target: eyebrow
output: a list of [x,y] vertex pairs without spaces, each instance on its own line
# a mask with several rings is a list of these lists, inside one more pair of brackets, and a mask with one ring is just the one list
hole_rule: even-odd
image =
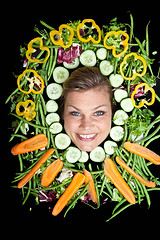
[[[102,107],[108,107],[108,105],[106,104],[102,104],[104,105],[100,105],[92,109],[93,111],[98,109]],[[72,107],[76,109],[78,111],[82,111],[76,107],[72,105],[68,105],[68,107]]]

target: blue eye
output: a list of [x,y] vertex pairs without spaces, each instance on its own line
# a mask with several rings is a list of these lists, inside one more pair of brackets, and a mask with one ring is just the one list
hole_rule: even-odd
[[104,115],[105,112],[103,111],[98,111],[94,114],[97,116],[101,116]]
[[80,113],[74,111],[69,113],[72,115],[75,116],[80,116]]

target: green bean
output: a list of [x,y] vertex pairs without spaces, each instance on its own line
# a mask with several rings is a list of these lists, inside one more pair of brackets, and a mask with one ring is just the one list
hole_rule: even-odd
[[130,14],[131,25],[130,30],[129,43],[133,42],[132,41],[133,33],[134,23],[132,14]]
[[[50,70],[50,73],[48,73],[48,82],[52,74],[56,64],[58,51],[58,48],[55,48],[55,54],[53,63]],[[52,62],[51,61],[51,63],[52,63]]]
[[20,154],[18,155],[20,166],[20,172],[24,171],[23,170],[23,165],[22,156]]
[[23,201],[22,205],[24,205],[28,198],[30,194],[31,188],[31,179],[29,182],[28,191],[26,196],[24,200]]
[[18,131],[21,126],[22,122],[23,123],[22,119],[19,123],[19,124],[16,128],[14,132],[14,137],[13,134],[9,140],[10,143],[14,138]]
[[48,129],[48,127],[40,126],[42,125],[37,125],[31,122],[30,122],[23,118],[15,114],[11,113],[10,114],[12,115],[26,123],[28,123],[28,125],[33,126],[35,128],[44,129]]

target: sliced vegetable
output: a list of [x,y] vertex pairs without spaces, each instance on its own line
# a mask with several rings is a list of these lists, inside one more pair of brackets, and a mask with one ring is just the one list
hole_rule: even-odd
[[29,181],[33,176],[35,173],[42,165],[53,153],[55,150],[56,149],[49,149],[39,161],[27,174],[18,184],[18,188],[22,188],[28,181],[29,183]]
[[118,89],[115,90],[114,95],[116,102],[120,102],[120,101],[128,96],[128,94],[126,90],[118,88]]
[[[77,35],[78,37],[81,42],[87,42],[91,41],[96,44],[100,42],[101,40],[101,31],[99,27],[95,22],[93,19],[84,19],[77,27]],[[88,38],[83,37],[85,36],[85,32],[86,28],[88,30],[89,34],[90,35],[86,37]],[[90,33],[94,31],[93,30],[97,32],[98,33],[98,37],[97,35],[95,40],[95,37],[93,37],[95,34],[96,33]],[[90,29],[86,24],[87,23],[91,24],[91,25]],[[80,33],[83,32],[83,34]],[[88,35],[88,33],[86,34]],[[91,35],[93,34],[93,36]],[[88,29],[89,28],[89,31]]]
[[78,57],[74,59],[71,63],[63,62],[64,67],[69,69],[73,69],[78,67],[79,65],[79,58]]
[[53,181],[57,175],[61,170],[63,166],[63,162],[59,159],[56,160],[47,167],[44,172],[41,180],[41,185],[45,187],[49,186]]
[[67,134],[63,133],[59,133],[61,134],[56,135],[55,139],[55,143],[57,148],[63,150],[67,148],[71,143],[71,139],[70,138]]
[[81,186],[84,182],[85,180],[85,176],[82,174],[78,172],[78,173],[74,174],[76,175],[74,176],[72,181],[61,197],[59,199],[53,209],[52,214],[52,215],[57,216],[63,209],[67,204],[69,201]]
[[113,72],[114,68],[113,64],[112,66],[110,62],[111,61],[104,60],[102,61],[101,62],[99,66],[101,72],[104,76],[108,76],[109,75]]
[[107,50],[105,48],[101,48],[97,50],[96,53],[98,59],[103,60],[106,58],[107,54]]
[[33,151],[40,149],[47,146],[48,142],[48,140],[45,134],[39,134],[35,136],[22,142],[15,146],[11,149],[11,153],[14,155],[17,155]]
[[114,115],[113,120],[114,124],[119,125],[124,125],[126,120],[127,120],[129,116],[128,115],[125,111],[121,110],[117,110]]
[[103,148],[99,146],[97,147],[93,150],[90,152],[90,159],[95,162],[100,162],[104,161],[105,157],[105,153]]
[[[69,48],[72,44],[72,40],[74,35],[74,31],[71,26],[70,26],[66,24],[63,24],[59,26],[59,31],[53,30],[50,32],[50,38],[53,43],[53,44],[58,45],[59,45],[64,48]],[[63,34],[64,32],[66,33],[65,38],[63,38]]]
[[[150,106],[151,105],[155,102],[155,90],[146,83],[140,83],[142,84],[138,84],[135,88],[132,94],[131,95],[131,99],[134,106],[134,107],[139,108],[143,107],[144,105],[145,104]],[[148,102],[147,100],[143,99],[142,99],[138,105],[135,102],[135,96],[142,87],[142,90],[144,86],[144,94],[149,91],[150,91],[152,95],[151,99],[152,100]]]
[[109,158],[105,159],[104,169],[104,173],[111,181],[119,191],[126,199],[126,200],[132,204],[135,204],[136,202],[135,197],[133,193],[130,188],[121,175],[117,169],[113,161]]
[[112,86],[112,87],[117,88],[121,86],[124,80],[122,76],[119,74],[111,74],[109,78],[110,82]]
[[46,104],[46,108],[47,112],[56,112],[58,110],[58,106],[57,102],[56,102],[53,100],[49,100]]
[[135,153],[135,154],[140,156],[148,160],[156,165],[160,165],[160,156],[158,155],[154,152],[147,148],[140,145],[136,143],[125,142],[124,144],[124,148],[130,152]]
[[88,188],[87,186],[87,190],[91,198],[94,203],[98,204],[97,194],[96,191],[93,179],[91,173],[89,172],[85,169],[84,168],[83,172],[85,176],[85,184],[86,186],[89,182]]
[[32,121],[33,119],[34,117],[35,119],[36,114],[35,107],[35,103],[31,100],[27,100],[24,102],[19,102],[16,106],[16,114],[19,116],[25,116],[26,120],[28,121]]
[[134,109],[134,105],[133,104],[131,98],[124,98],[126,99],[122,99],[122,102],[121,100],[120,104],[122,108],[125,112],[130,112]]
[[65,68],[60,66],[58,67],[56,67],[53,72],[53,78],[55,82],[60,84],[64,82],[68,79],[69,75],[69,71]]
[[110,132],[110,136],[113,140],[117,142],[122,140],[124,135],[124,128],[123,128],[120,126],[115,126],[111,128]]
[[52,112],[54,113],[49,113],[46,117],[46,121],[48,125],[52,125],[50,124],[54,122],[59,122],[60,120],[60,116],[56,113]]
[[113,142],[115,141],[108,140],[104,142],[104,148],[105,152],[109,155],[111,155],[115,152],[115,148],[118,147],[117,143]]
[[66,155],[65,156],[67,161],[71,163],[75,163],[76,162],[80,159],[81,155],[81,151],[76,147],[69,147],[67,150]]
[[49,98],[55,100],[59,98],[60,98],[61,94],[62,96],[63,89],[61,85],[56,83],[52,83],[48,85],[46,91]]
[[87,50],[83,52],[80,56],[80,61],[82,65],[90,67],[95,66],[96,62],[96,56],[94,52],[95,51],[89,50]]
[[79,160],[78,161],[83,163],[88,161],[89,157],[88,153],[84,151],[82,151],[81,154],[81,156]]
[[57,134],[61,132],[63,128],[61,123],[57,122],[55,122],[51,124],[49,128],[49,131],[53,134]]
[[116,155],[116,160],[119,165],[121,166],[128,172],[143,184],[148,187],[155,187],[156,185],[156,183],[154,182],[148,181],[143,178],[134,171],[122,160],[117,156]]

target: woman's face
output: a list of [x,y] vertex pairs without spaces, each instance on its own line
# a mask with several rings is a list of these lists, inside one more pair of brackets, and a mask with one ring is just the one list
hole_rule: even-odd
[[111,104],[109,94],[105,88],[100,87],[92,89],[85,91],[73,91],[69,92],[66,98],[64,109],[64,127],[66,132],[70,137],[72,141],[80,150],[85,151],[91,151],[104,141],[108,135],[111,127],[111,121],[112,115]]

